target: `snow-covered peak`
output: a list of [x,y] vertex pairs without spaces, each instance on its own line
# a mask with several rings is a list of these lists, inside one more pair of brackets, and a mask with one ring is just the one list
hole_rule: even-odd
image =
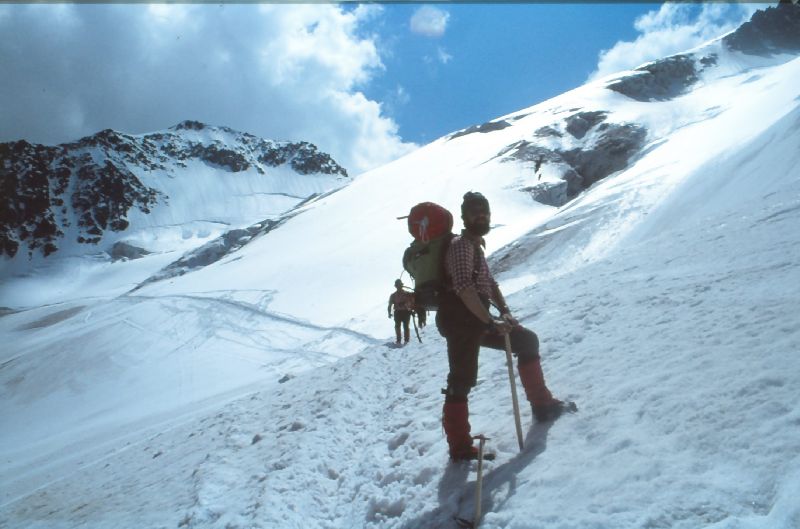
[[[56,146],[33,145],[23,141],[0,144],[0,174],[4,187],[5,213],[0,220],[0,248],[5,267],[19,270],[54,254],[65,256],[108,251],[121,240],[148,245],[146,251],[164,251],[171,246],[147,241],[155,231],[178,233],[177,241],[184,241],[199,233],[202,240],[226,226],[237,228],[284,212],[303,200],[347,183],[348,173],[327,154],[320,152],[312,143],[267,140],[225,127],[214,127],[194,121],[185,121],[165,131],[134,135],[107,129],[73,142]],[[175,249],[187,247],[181,242]]]

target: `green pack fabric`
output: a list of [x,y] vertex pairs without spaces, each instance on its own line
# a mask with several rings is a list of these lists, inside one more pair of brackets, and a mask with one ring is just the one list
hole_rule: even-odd
[[427,309],[436,309],[439,305],[439,300],[444,290],[445,283],[444,256],[453,237],[453,233],[448,233],[440,237],[426,242],[414,240],[405,252],[403,258],[403,266],[415,281],[415,289],[416,304]]

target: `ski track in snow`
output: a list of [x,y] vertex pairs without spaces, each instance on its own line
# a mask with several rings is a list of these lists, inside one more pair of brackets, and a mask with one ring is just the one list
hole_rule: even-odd
[[[317,325],[288,315],[267,311],[255,305],[243,301],[205,296],[177,295],[173,294],[168,296],[158,296],[126,295],[125,298],[136,299],[143,299],[162,300],[166,298],[170,298],[183,299],[224,304],[238,309],[242,309],[270,319],[276,321],[292,324],[292,325],[317,331],[335,332],[356,338],[370,344],[374,345],[380,341],[368,335],[354,331],[344,327],[326,327]],[[236,295],[237,291],[231,291],[229,294]],[[245,333],[248,329],[240,329]]]

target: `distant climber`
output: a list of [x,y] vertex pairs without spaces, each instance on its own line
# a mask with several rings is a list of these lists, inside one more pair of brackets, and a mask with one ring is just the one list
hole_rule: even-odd
[[[404,339],[404,343],[408,343],[410,339],[410,330],[409,325],[414,305],[414,294],[404,290],[402,281],[398,278],[394,284],[396,290],[389,296],[388,313],[389,319],[394,315],[396,337],[396,344],[401,345],[401,338]],[[401,323],[403,328],[403,335],[401,336]],[[394,314],[392,311],[394,307]]]

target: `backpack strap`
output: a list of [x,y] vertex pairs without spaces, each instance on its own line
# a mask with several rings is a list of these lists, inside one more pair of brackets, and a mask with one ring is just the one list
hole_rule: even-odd
[[451,232],[451,233],[446,234],[442,245],[440,266],[442,281],[442,292],[453,292],[452,279],[448,271],[445,263],[447,254],[450,246],[456,235]]
[[473,281],[477,286],[477,281],[480,270],[482,252],[480,246],[476,248],[474,261],[473,264]]
[[[442,267],[443,287],[444,291],[454,293],[452,283],[452,279],[447,270],[445,262],[447,253],[450,245],[457,235],[450,233],[444,241],[442,252],[442,257],[440,265]],[[480,247],[475,247],[472,276],[473,283],[477,283],[477,279],[480,269],[481,251]]]

